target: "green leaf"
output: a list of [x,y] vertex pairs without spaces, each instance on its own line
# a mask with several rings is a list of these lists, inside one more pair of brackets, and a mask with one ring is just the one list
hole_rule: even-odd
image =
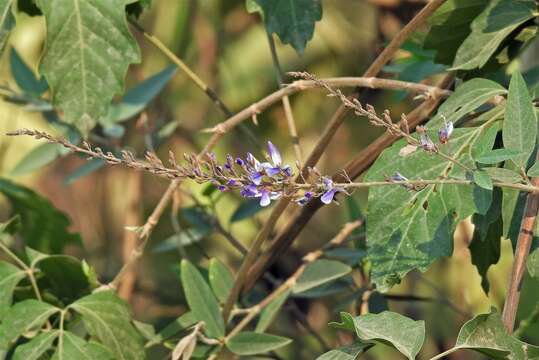
[[246,0],[245,4],[247,12],[252,14],[256,12],[260,13],[262,17],[263,15],[263,11],[262,9],[255,0]]
[[229,339],[226,343],[227,348],[232,352],[238,355],[253,355],[268,352],[280,348],[289,344],[292,340],[284,337],[268,334],[264,334],[252,332],[242,332]]
[[[526,193],[514,189],[504,188],[502,198],[502,210],[503,232],[503,236],[511,240],[514,250],[516,245],[517,240],[520,229],[520,225],[523,214],[523,211],[526,197]],[[510,162],[506,162],[504,166],[506,170],[514,172],[518,170],[517,166]]]
[[510,183],[518,183],[523,180],[521,175],[514,171],[504,168],[491,167],[482,169],[490,175],[492,179],[503,182]]
[[11,176],[18,176],[26,174],[41,168],[51,163],[62,155],[62,145],[46,143],[39,145],[26,154],[16,165],[11,172]]
[[105,124],[109,124],[121,122],[131,118],[144,110],[149,104],[164,88],[173,77],[177,70],[176,66],[172,65],[146,79],[142,82],[134,87],[128,90],[119,103],[111,105],[107,114],[104,118],[100,119],[100,123]]
[[29,299],[17,303],[10,308],[0,325],[0,352],[4,350],[8,350],[9,345],[13,343],[21,336],[30,331],[39,329],[48,320],[51,315],[60,311],[60,309],[46,303],[33,299]]
[[61,253],[64,246],[71,244],[80,245],[81,243],[80,236],[69,232],[68,229],[71,225],[69,220],[65,214],[57,209],[47,200],[28,188],[21,186],[4,179],[0,179],[0,192],[4,194],[10,201],[13,208],[13,212],[20,215],[22,222],[21,235],[28,246],[40,251],[50,253]]
[[260,314],[260,317],[255,328],[255,332],[261,333],[266,331],[266,330],[270,325],[273,320],[287,299],[290,294],[290,289],[277,296],[275,299],[274,299],[264,308]]
[[[497,83],[491,80],[479,78],[475,78],[461,84],[455,91],[439,108],[435,117],[430,120],[427,125],[429,129],[439,129],[444,123],[444,115],[446,120],[454,123],[489,100],[498,95],[506,94],[507,90]],[[495,118],[503,114],[504,107],[499,105],[488,114],[489,118]]]
[[502,131],[504,146],[507,149],[523,153],[512,160],[519,166],[524,167],[530,155],[534,149],[537,135],[537,120],[532,101],[522,75],[516,71],[511,78],[507,103],[507,109],[503,126],[503,133]]
[[220,338],[224,336],[225,328],[217,300],[211,289],[195,266],[186,260],[182,260],[181,265],[181,280],[187,302],[191,311],[197,320],[205,322],[205,330],[208,336],[215,338]]
[[241,202],[237,209],[235,210],[230,219],[229,222],[232,223],[236,222],[253,217],[256,214],[265,209],[259,205],[259,200],[253,199],[248,199],[248,200]]
[[6,262],[0,261],[0,322],[3,319],[12,303],[12,298],[16,285],[26,276],[26,272]]
[[157,253],[162,252],[173,250],[177,250],[178,248],[188,246],[196,243],[200,241],[209,234],[209,231],[205,229],[190,228],[185,230],[171,236],[162,241],[154,247],[153,246],[152,251]]
[[232,288],[234,282],[234,278],[232,274],[229,269],[216,258],[211,258],[209,265],[209,280],[211,287],[213,291],[220,303],[224,304]]
[[42,61],[42,69],[52,91],[54,105],[62,110],[67,122],[75,125],[83,134],[87,134],[94,126],[98,118],[105,114],[114,95],[123,91],[125,74],[129,64],[141,61],[138,46],[128,29],[125,14],[125,0],[111,0],[107,1],[93,0],[37,0],[37,3],[44,15],[47,27],[47,40]]
[[341,262],[333,260],[320,259],[308,264],[305,269],[296,282],[292,290],[295,294],[303,292],[339,278],[351,272],[351,267]]
[[460,46],[456,54],[453,64],[453,70],[467,70],[483,67],[494,53],[507,36],[521,24],[534,17],[536,6],[534,0],[493,0],[487,6],[471,23],[471,33]]
[[533,164],[527,172],[527,175],[530,177],[538,177],[539,175],[539,162],[537,162]]
[[103,167],[106,163],[104,160],[95,158],[86,162],[64,178],[64,184],[69,185],[71,184],[80,178],[88,175],[94,172]]
[[372,344],[360,342],[355,342],[355,343],[337,348],[329,351],[316,358],[316,360],[356,360],[359,355],[367,351],[367,350],[374,345]]
[[50,349],[54,341],[58,336],[59,331],[46,331],[48,332],[43,332],[32,339],[28,342],[22,345],[16,347],[16,349],[13,355],[13,360],[40,360],[45,352]]
[[48,85],[45,79],[42,76],[39,80],[29,66],[25,63],[13,47],[10,54],[10,62],[11,72],[16,82],[20,89],[27,93],[34,95],[41,95],[48,89]]
[[148,348],[154,345],[161,343],[165,340],[172,337],[179,333],[196,324],[197,320],[194,316],[192,312],[187,312],[182,315],[175,320],[171,323],[166,326],[160,331],[151,339],[146,343],[145,347]]
[[527,261],[527,269],[530,276],[534,278],[539,278],[539,248],[537,248],[531,252]]
[[0,54],[2,53],[7,43],[10,32],[15,25],[15,18],[12,12],[12,6],[14,2],[13,0],[0,0]]
[[[507,359],[513,360],[530,359],[537,359],[536,353],[539,348],[522,342],[507,334],[501,318],[495,308],[491,308],[491,313],[478,315],[471,320],[464,324],[460,331],[455,345],[451,352],[461,349],[468,349],[476,351],[486,355],[490,359],[496,360]],[[534,356],[529,356],[533,352]]]
[[495,189],[493,193],[493,200],[490,208],[485,215],[477,214],[473,214],[472,221],[475,227],[472,241],[469,246],[473,265],[475,265],[482,279],[481,285],[486,295],[488,295],[489,289],[489,283],[487,275],[489,267],[497,263],[500,257],[500,245],[503,229],[500,217],[501,213],[501,203],[502,193],[500,189]]
[[363,249],[358,250],[344,247],[340,247],[342,248],[338,248],[327,250],[324,253],[325,257],[332,259],[338,260],[346,263],[352,266],[359,264],[365,259],[367,255],[367,251]]
[[478,170],[473,172],[473,175],[475,184],[482,188],[489,190],[493,190],[493,185],[492,180],[489,174],[486,172],[482,170]]
[[505,149],[495,149],[477,156],[476,161],[483,164],[496,164],[503,161],[514,159],[518,157],[522,156],[522,152],[517,150]]
[[[424,272],[432,262],[443,256],[450,256],[453,251],[453,233],[457,223],[475,213],[485,213],[490,206],[492,192],[473,185],[438,184],[428,186],[417,192],[411,192],[401,186],[383,187],[373,187],[369,189],[367,221],[368,257],[373,265],[371,272],[371,278],[379,291],[384,292],[399,282],[410,271],[416,269]],[[437,156],[417,151],[404,158],[398,155],[401,148],[406,145],[406,140],[400,140],[382,153],[365,177],[365,181],[384,181],[385,177],[397,171],[409,179],[435,179],[443,175],[453,178],[466,178],[466,172],[460,167]],[[452,155],[461,163],[469,167],[475,166],[469,150],[481,132],[480,128],[455,129],[451,141]]]
[[268,33],[276,33],[284,44],[291,44],[298,53],[303,53],[307,42],[312,38],[314,33],[315,23],[322,19],[322,5],[320,0],[256,0],[263,11],[266,28]]
[[114,354],[115,358],[125,360],[146,359],[142,338],[131,323],[131,317],[129,311],[125,302],[121,299],[112,291],[100,291],[82,298],[67,307],[82,315],[82,321],[86,329],[90,335],[96,338]]
[[[493,147],[498,133],[500,129],[500,122],[496,122],[483,131],[478,137],[477,141],[474,144],[471,150],[471,155],[473,159],[477,161],[477,158],[482,155],[491,151]],[[493,109],[492,111],[497,109]]]
[[[100,344],[92,341],[88,342],[74,334],[68,331],[62,331],[59,336],[61,339],[58,344],[55,354],[53,356],[52,360],[69,360],[73,359],[82,360],[96,360],[94,359],[112,360],[116,359],[108,349]],[[117,358],[122,359],[124,358]]]
[[39,268],[48,280],[48,284],[52,289],[56,297],[65,303],[70,303],[87,294],[90,290],[90,281],[83,269],[82,263],[75,257],[64,255],[52,255],[35,261],[33,266]]
[[343,329],[355,331],[361,341],[372,342],[378,342],[388,344],[392,346],[404,355],[411,360],[415,359],[423,344],[425,337],[425,326],[424,321],[416,321],[396,313],[387,311],[377,314],[368,314],[355,317],[345,312],[341,312],[341,319],[342,323],[331,323],[330,325]]
[[471,33],[470,24],[477,17],[485,7],[488,2],[487,0],[447,0],[427,21],[432,25],[424,41],[424,47],[427,49],[432,49],[436,50],[435,59],[437,63],[442,63],[448,65],[452,64],[459,47],[466,38]]

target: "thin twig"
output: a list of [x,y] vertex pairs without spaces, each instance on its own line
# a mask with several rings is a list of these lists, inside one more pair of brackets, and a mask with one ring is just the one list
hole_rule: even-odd
[[[302,159],[302,151],[300,145],[295,121],[291,107],[290,102],[288,95],[284,95],[282,99],[283,107],[288,128],[289,132],[293,145],[297,161],[301,164],[303,160]],[[270,49],[273,64],[279,85],[283,83],[283,72],[281,67],[276,49],[275,42],[272,34],[268,32],[267,37]]]
[[[506,328],[509,333],[513,332],[520,297],[521,285],[526,266],[526,262],[531,246],[537,216],[539,207],[539,193],[528,193],[526,200],[523,216],[520,227],[509,284],[502,315],[502,319]],[[530,185],[535,186],[539,185],[539,177],[533,177]],[[539,161],[539,150],[536,156],[536,161]]]

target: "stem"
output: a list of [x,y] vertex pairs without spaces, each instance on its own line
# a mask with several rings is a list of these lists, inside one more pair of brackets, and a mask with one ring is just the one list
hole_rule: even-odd
[[[302,153],[297,132],[295,121],[292,111],[288,95],[284,95],[282,99],[283,106],[290,136],[292,141],[297,161],[301,164],[302,162]],[[273,64],[279,85],[283,83],[283,74],[278,57],[274,40],[273,35],[267,32],[267,37],[270,49]]]
[[531,314],[525,319],[520,322],[519,325],[518,329],[513,333],[514,337],[519,338],[521,338],[528,328],[539,320],[539,302],[537,302],[535,307]]
[[434,360],[441,359],[450,354],[458,350],[458,348],[452,348],[448,350],[433,357],[428,360]]
[[[502,316],[502,319],[507,330],[510,335],[513,331],[520,297],[521,285],[526,266],[526,262],[531,246],[537,216],[539,207],[539,193],[535,192],[527,195],[523,218],[521,222],[519,234],[515,251],[514,259]],[[539,186],[539,177],[532,177],[531,182],[532,186]],[[539,160],[539,150],[536,156],[536,161]]]

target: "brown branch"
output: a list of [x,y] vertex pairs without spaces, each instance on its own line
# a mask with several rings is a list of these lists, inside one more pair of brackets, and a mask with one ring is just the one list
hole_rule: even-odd
[[[249,278],[245,285],[245,290],[251,289],[257,280],[264,272],[267,267],[279,258],[291,244],[315,213],[323,204],[319,201],[311,201],[298,212],[293,215],[284,228],[276,237],[269,247],[259,256],[256,262],[251,268],[249,272]],[[382,135],[361,152],[345,166],[345,171],[352,179],[356,178],[368,169],[382,151],[400,138],[387,133]],[[412,128],[422,123],[437,107],[442,99],[428,99],[407,115],[409,126]],[[444,88],[448,86],[452,83],[453,79],[452,75],[448,75],[440,82],[440,87]],[[345,181],[340,171],[339,173],[334,175],[334,180]],[[346,107],[341,106],[338,113]]]
[[[523,276],[526,268],[526,262],[531,246],[537,216],[539,207],[539,194],[530,192],[527,196],[516,247],[513,264],[503,311],[502,315],[502,319],[506,328],[509,333],[513,332],[518,307]],[[534,177],[530,180],[533,186],[539,185],[539,177]],[[537,162],[539,159],[539,151],[536,157]]]

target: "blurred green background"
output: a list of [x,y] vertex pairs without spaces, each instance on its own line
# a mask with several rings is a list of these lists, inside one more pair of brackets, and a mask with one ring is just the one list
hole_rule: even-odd
[[[68,248],[68,252],[85,259],[96,268],[101,280],[111,280],[123,263],[122,256],[132,250],[134,235],[123,227],[142,225],[168,185],[164,180],[123,168],[105,167],[67,184],[66,179],[87,160],[74,155],[66,155],[38,169],[19,175],[12,174],[18,163],[41,143],[32,139],[0,136],[0,175],[31,187],[49,199],[72,219],[74,230],[82,234],[84,248]],[[242,0],[154,0],[153,5],[140,17],[141,24],[188,64],[223,100],[234,111],[239,111],[279,88],[265,30],[257,14],[248,14]],[[230,218],[244,200],[233,194],[205,196],[206,187],[186,182],[175,198],[174,205],[166,211],[153,234],[145,255],[121,293],[132,306],[136,319],[162,326],[186,311],[178,275],[179,260],[182,255],[205,266],[208,257],[217,257],[232,269],[238,268],[240,256],[221,235],[210,231],[201,235],[196,244],[178,248],[177,243],[168,239],[196,226],[200,216],[188,210],[196,202],[211,204],[222,225],[248,246],[269,211],[263,211],[231,224]],[[413,273],[391,291],[393,298],[377,300],[378,305],[427,322],[427,343],[419,358],[431,356],[453,346],[460,326],[473,314],[487,311],[492,304],[501,310],[512,258],[511,245],[504,240],[501,261],[489,271],[491,290],[488,298],[481,289],[479,276],[467,249],[474,227],[465,221],[455,233],[455,250],[452,258],[439,261],[425,274]],[[284,71],[306,70],[320,77],[359,76],[384,46],[425,2],[419,1],[391,0],[325,0],[323,4],[323,19],[316,24],[315,34],[302,56],[275,38],[279,58]],[[166,159],[169,149],[177,154],[198,152],[210,137],[201,131],[226,119],[187,75],[178,70],[166,87],[142,115],[125,123],[125,133],[121,138],[104,139],[114,146],[132,150],[139,155],[155,146],[159,157]],[[294,299],[287,304],[272,327],[271,332],[293,338],[293,344],[278,352],[285,359],[310,359],[323,352],[325,346],[333,347],[351,340],[351,336],[329,328],[327,323],[338,319],[338,310],[359,311],[338,295],[313,299]],[[301,255],[328,241],[349,218],[347,204],[326,206],[311,221],[273,272],[276,277],[291,274]],[[310,151],[339,103],[318,89],[292,95],[291,100],[304,156]],[[349,116],[318,164],[323,173],[333,174],[381,133],[362,118]],[[295,160],[282,105],[278,103],[258,116],[258,126],[249,120],[246,125],[262,144],[271,139],[282,151],[286,163],[294,164]],[[43,18],[20,14],[9,43],[36,72],[45,37]],[[57,131],[37,112],[30,112],[17,105],[0,100],[0,126],[2,134],[22,127],[35,128],[52,133]],[[169,66],[169,60],[138,33],[133,31],[142,50],[142,63],[131,67],[127,77],[127,89]],[[378,109],[390,109],[394,116],[411,109],[420,102],[398,92],[368,91],[363,98]],[[247,150],[260,154],[239,130],[227,134],[215,149],[220,160],[228,153],[243,156]],[[524,286],[521,312],[528,312],[535,304],[539,285],[527,279]],[[9,50],[0,58],[0,84],[16,90],[17,85],[11,75]],[[378,346],[363,356],[367,359],[397,359],[400,355],[388,348]],[[403,68],[415,54],[403,49],[387,73]],[[432,71],[428,64],[400,76],[421,79]],[[366,192],[357,191],[352,198],[364,212],[366,207]],[[528,330],[526,340],[539,344],[539,327]],[[479,358],[476,354],[461,352],[450,355],[451,359]],[[9,216],[9,204],[2,198],[0,218]],[[430,298],[434,301],[405,300],[407,295]],[[148,134],[159,132],[164,136],[153,143]],[[451,308],[448,302],[459,308],[460,313]],[[312,331],[320,334],[321,340],[312,335]],[[283,226],[286,214],[278,225]]]

